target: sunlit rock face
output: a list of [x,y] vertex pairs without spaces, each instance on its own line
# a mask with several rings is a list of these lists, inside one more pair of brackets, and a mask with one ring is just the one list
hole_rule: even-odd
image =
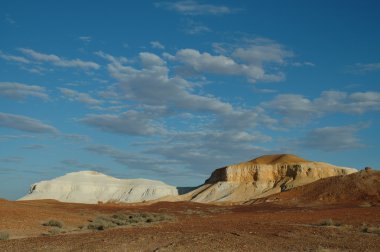
[[90,171],[82,171],[65,174],[66,175],[50,180],[36,183],[31,186],[29,194],[18,200],[54,199],[62,202],[85,203],[90,203],[90,204],[102,202],[140,202],[152,200],[156,200],[162,197],[171,196],[177,196],[178,194],[176,187],[168,185],[160,181],[149,180],[145,179],[118,179],[98,172]]
[[326,163],[309,161],[293,155],[287,154],[280,154],[278,155],[268,155],[257,158],[250,161],[224,167],[214,171],[202,187],[192,194],[191,201],[202,202],[211,202],[228,201],[235,202],[258,198],[290,189],[291,188],[310,183],[323,178],[334,176],[351,174],[358,171],[355,169],[335,166]]

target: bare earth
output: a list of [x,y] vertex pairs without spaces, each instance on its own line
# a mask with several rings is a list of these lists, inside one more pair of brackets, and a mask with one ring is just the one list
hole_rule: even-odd
[[[173,203],[165,202],[156,203],[151,205],[121,205],[113,204],[95,205],[60,203],[55,201],[26,201],[22,202],[0,201],[0,231],[7,231],[10,235],[10,240],[0,241],[0,251],[380,251],[380,233],[373,233],[363,232],[364,227],[380,227],[380,206],[368,204],[349,204],[301,207],[277,205],[270,203],[263,203],[250,205],[228,206],[220,206],[182,202]],[[138,212],[165,213],[174,217],[174,220],[112,228],[102,231],[87,230],[87,226],[96,216],[113,214],[119,212],[127,213]],[[64,224],[64,234],[46,236],[50,228],[41,225],[51,219],[58,220]],[[337,225],[323,226],[319,223],[331,218]]]

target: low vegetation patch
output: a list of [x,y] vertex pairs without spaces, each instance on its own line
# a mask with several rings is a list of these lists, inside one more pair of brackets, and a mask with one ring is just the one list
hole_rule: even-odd
[[147,213],[138,213],[130,214],[119,213],[109,216],[100,216],[93,220],[87,227],[88,229],[99,230],[103,230],[119,226],[134,225],[146,223],[158,222],[161,221],[172,220],[171,216],[165,214]]
[[363,224],[362,227],[362,232],[367,233],[377,234],[380,235],[380,227],[372,227],[368,226],[365,224]]
[[60,222],[56,220],[49,220],[49,221],[42,224],[44,226],[49,226],[53,227],[62,228],[63,226],[64,225]]
[[317,225],[322,226],[341,226],[341,224],[336,222],[331,219],[327,219],[320,221],[321,222]]
[[4,231],[0,231],[0,240],[8,240],[9,238],[9,233]]

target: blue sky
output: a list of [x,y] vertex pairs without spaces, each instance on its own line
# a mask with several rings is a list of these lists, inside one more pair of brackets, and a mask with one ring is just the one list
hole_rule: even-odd
[[378,27],[380,20],[379,1],[184,1],[0,1],[0,197],[15,199],[27,193],[30,184],[78,170],[95,170],[123,178],[141,177],[161,180],[173,185],[188,186],[201,184],[215,168],[272,153],[292,153],[311,160],[323,161],[347,167],[362,168],[366,166],[380,167],[380,131],[380,35]]

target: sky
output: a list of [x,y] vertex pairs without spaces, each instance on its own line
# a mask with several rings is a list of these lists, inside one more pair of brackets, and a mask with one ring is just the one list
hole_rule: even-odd
[[246,161],[264,154],[291,153],[307,159],[360,169],[366,166],[380,169],[380,20],[380,1],[289,0],[285,1],[197,1],[193,0],[173,1],[41,1],[4,0],[0,2],[0,198],[16,199],[26,194],[31,184],[80,170],[94,170],[120,178],[143,178],[159,180],[175,186],[194,186],[202,184],[214,169],[230,164]]

